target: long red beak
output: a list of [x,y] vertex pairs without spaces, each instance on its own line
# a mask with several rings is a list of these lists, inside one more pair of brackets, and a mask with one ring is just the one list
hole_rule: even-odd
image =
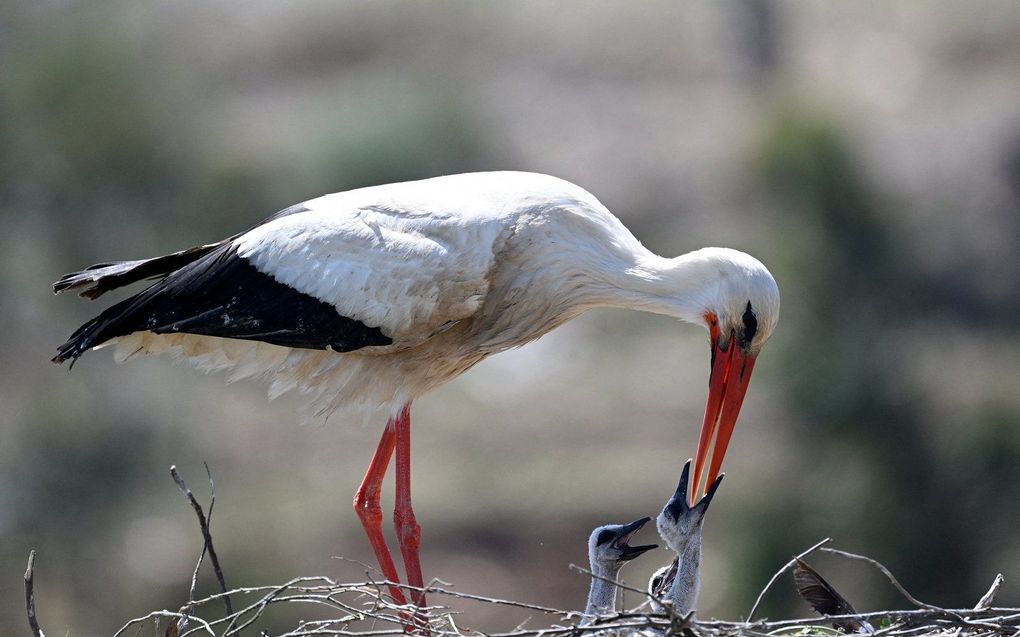
[[718,334],[712,333],[712,367],[705,413],[699,440],[690,497],[691,507],[705,492],[700,490],[702,478],[711,448],[711,460],[705,485],[706,490],[717,478],[748,387],[755,360],[754,356],[746,355],[732,334],[725,349],[721,347]]

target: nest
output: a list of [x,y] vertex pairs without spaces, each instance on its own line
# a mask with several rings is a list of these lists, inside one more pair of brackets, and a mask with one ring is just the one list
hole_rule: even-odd
[[[195,600],[177,611],[155,611],[126,623],[114,636],[131,635],[155,623],[167,637],[191,635],[232,636],[257,627],[280,605],[325,607],[335,618],[302,622],[275,637],[345,636],[375,637],[407,635],[407,626],[414,626],[413,632],[441,637],[542,637],[600,635],[719,637],[793,635],[842,635],[830,626],[841,616],[783,620],[737,621],[702,620],[672,613],[667,605],[655,613],[648,603],[637,609],[606,616],[583,626],[581,613],[468,594],[440,586],[428,586],[424,591],[434,599],[455,598],[479,604],[497,604],[529,610],[534,619],[508,632],[491,633],[458,628],[457,614],[441,604],[416,612],[412,606],[395,606],[386,595],[386,582],[339,583],[325,577],[301,577],[277,586],[241,588]],[[874,612],[841,617],[865,619],[878,628],[873,634],[894,637],[925,635],[969,636],[1020,635],[1020,609],[995,608],[947,609],[928,606],[909,610]],[[242,603],[232,612],[212,621],[197,616],[219,613],[226,597]]]
[[[113,636],[135,635],[154,624],[158,633],[166,637],[200,636],[233,637],[263,626],[277,609],[301,607],[335,616],[330,619],[299,622],[295,627],[271,637],[343,636],[348,637],[381,637],[414,634],[444,637],[582,637],[587,635],[648,637],[829,636],[856,632],[883,637],[945,636],[950,637],[1020,637],[1020,608],[996,608],[993,603],[1003,579],[999,574],[975,607],[950,609],[923,603],[908,592],[886,567],[873,559],[827,547],[829,538],[817,543],[780,568],[762,590],[745,621],[705,620],[674,612],[668,601],[653,600],[648,592],[619,584],[621,589],[639,594],[645,601],[635,609],[603,616],[587,623],[581,612],[481,596],[453,590],[449,584],[437,581],[422,589],[384,581],[341,583],[325,576],[299,577],[278,585],[227,589],[209,530],[216,489],[210,474],[209,479],[212,496],[207,514],[173,466],[170,473],[195,511],[205,543],[193,575],[188,601],[175,611],[161,609],[127,621]],[[817,549],[868,563],[882,572],[912,607],[908,609],[779,620],[753,620],[755,612],[772,585],[802,558]],[[423,591],[433,600],[460,600],[459,604],[500,605],[528,611],[532,618],[509,632],[489,632],[460,628],[456,622],[463,612],[441,604],[422,609],[393,603],[386,591],[395,586],[410,592]],[[35,551],[31,551],[25,576],[26,610],[34,637],[45,637],[36,615],[34,588]],[[196,599],[198,575],[208,555],[220,586],[219,593]],[[869,631],[850,631],[847,626],[859,626],[864,620]]]

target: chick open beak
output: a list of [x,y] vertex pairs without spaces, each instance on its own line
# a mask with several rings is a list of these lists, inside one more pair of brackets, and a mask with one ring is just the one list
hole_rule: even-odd
[[628,543],[632,535],[645,525],[651,518],[645,517],[625,525],[621,531],[620,535],[614,542],[615,548],[622,550],[622,559],[629,561],[652,549],[657,548],[655,544],[648,545],[630,546]]

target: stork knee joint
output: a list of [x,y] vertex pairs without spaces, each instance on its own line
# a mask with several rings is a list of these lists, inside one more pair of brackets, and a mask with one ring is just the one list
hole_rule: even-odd
[[354,496],[353,505],[356,513],[363,523],[375,526],[381,525],[382,521],[382,511],[378,495],[374,498],[367,494],[360,491]]
[[394,521],[397,535],[400,540],[402,545],[411,548],[417,548],[420,544],[420,526],[416,521],[413,511],[409,510],[398,510],[394,511]]

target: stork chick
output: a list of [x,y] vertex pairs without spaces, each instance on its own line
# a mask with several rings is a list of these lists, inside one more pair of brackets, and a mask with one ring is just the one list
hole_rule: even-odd
[[591,533],[588,543],[589,562],[592,575],[592,581],[585,612],[584,623],[588,623],[598,616],[611,613],[616,610],[617,584],[618,573],[624,564],[646,552],[658,546],[654,544],[634,546],[629,545],[630,537],[652,519],[645,517],[624,525],[612,524],[598,527]]
[[671,565],[654,574],[650,586],[653,596],[669,600],[676,614],[685,615],[695,609],[700,583],[700,571],[702,547],[702,530],[704,518],[710,503],[723,478],[720,474],[702,498],[691,507],[688,503],[688,487],[691,463],[689,459],[684,467],[678,487],[657,518],[656,523],[659,535],[668,547],[677,554]]

